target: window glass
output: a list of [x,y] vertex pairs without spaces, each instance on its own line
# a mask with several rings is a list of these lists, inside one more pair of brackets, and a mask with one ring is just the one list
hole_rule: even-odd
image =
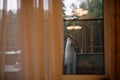
[[63,3],[63,13],[64,19],[68,20],[76,18],[79,19],[102,19],[103,17],[102,13],[103,15],[103,9],[102,11],[103,5],[102,6],[103,2],[102,0],[64,0],[62,1]]
[[104,74],[104,26],[103,19],[104,21],[103,14],[103,1],[101,0],[63,0],[63,19],[64,25],[64,51],[63,73],[66,74]]

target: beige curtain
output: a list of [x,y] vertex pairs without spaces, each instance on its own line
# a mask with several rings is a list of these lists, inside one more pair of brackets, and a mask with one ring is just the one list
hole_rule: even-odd
[[0,4],[4,4],[3,5],[0,10],[2,15],[0,15],[0,65],[0,80],[61,80],[62,78],[62,62],[63,42],[63,32],[62,13],[61,0],[1,0]]

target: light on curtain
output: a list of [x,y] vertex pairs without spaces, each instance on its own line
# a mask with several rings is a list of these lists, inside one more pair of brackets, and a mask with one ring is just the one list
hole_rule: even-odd
[[63,41],[62,22],[62,17],[61,6],[57,7],[56,4],[60,4],[62,2],[59,0],[0,0],[0,80],[61,80],[62,78],[62,52],[63,50],[62,45]]

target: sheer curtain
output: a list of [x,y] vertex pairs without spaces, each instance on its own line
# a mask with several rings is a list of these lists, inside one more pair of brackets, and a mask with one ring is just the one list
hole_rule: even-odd
[[[63,39],[62,13],[61,6],[61,1],[59,0],[0,0],[0,80],[61,80],[62,78],[62,65]],[[57,3],[58,4],[60,5],[58,7]]]

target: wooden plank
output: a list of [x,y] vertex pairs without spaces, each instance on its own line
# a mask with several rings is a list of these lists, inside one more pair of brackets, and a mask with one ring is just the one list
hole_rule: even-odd
[[117,80],[120,80],[120,0],[116,0],[116,18],[117,32],[116,36],[117,38]]
[[116,74],[117,70],[116,63],[117,65],[116,60],[116,56],[117,58],[116,53],[117,55],[116,48],[116,22],[115,24],[116,20],[115,5],[115,0],[111,0],[110,3],[111,7],[110,5],[110,9],[111,11],[110,12],[111,16],[110,14],[111,20],[111,58],[110,56],[111,62],[110,60],[111,64],[111,67],[110,72],[111,70],[110,79],[111,80],[117,80]]

